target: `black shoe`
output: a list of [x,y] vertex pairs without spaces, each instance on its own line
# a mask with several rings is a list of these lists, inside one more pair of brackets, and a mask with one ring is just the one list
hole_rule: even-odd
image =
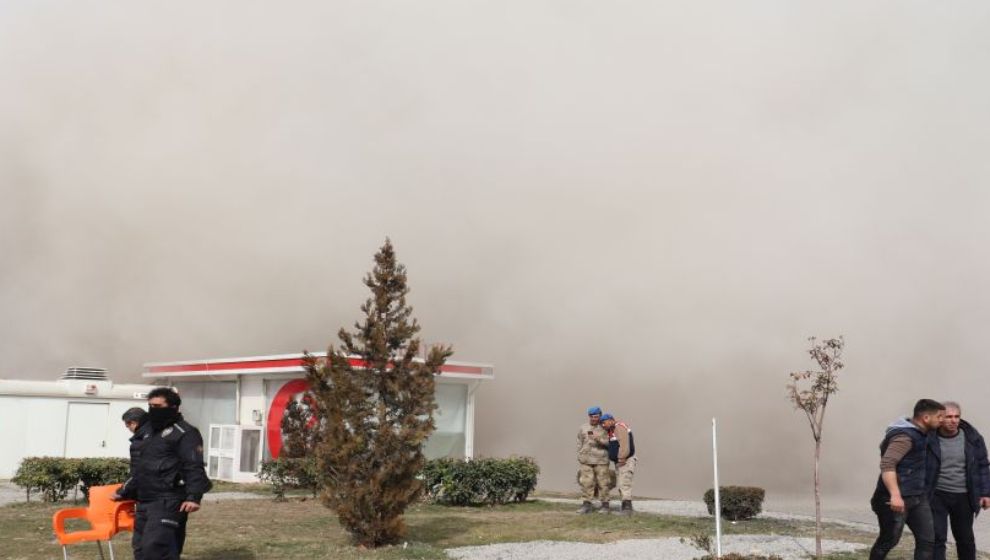
[[607,514],[611,513],[609,501],[601,501],[601,503],[598,509],[597,508],[598,513]]
[[576,513],[583,514],[588,514],[593,511],[593,507],[591,501],[583,501],[581,508]]
[[623,500],[622,502],[620,511],[617,515],[627,516],[631,516],[633,513],[632,500]]

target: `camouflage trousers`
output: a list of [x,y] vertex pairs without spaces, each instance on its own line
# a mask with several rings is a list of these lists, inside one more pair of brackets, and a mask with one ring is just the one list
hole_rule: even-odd
[[618,486],[621,500],[632,500],[632,491],[635,468],[638,459],[635,456],[630,458],[621,466],[617,465],[616,469]]
[[585,501],[592,501],[596,496],[602,500],[607,500],[610,491],[612,487],[611,473],[608,464],[596,465],[590,465],[580,464],[578,475],[578,482],[582,491],[582,499]]

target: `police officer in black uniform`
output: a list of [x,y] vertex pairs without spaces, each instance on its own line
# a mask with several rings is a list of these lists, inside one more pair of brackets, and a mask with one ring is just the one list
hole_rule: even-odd
[[173,389],[161,387],[153,390],[148,394],[148,417],[131,439],[131,477],[118,492],[117,499],[134,499],[138,501],[132,543],[135,560],[179,560],[182,551],[188,514],[199,510],[202,497],[212,486],[204,469],[202,436],[195,427],[184,421],[178,410],[182,400]]

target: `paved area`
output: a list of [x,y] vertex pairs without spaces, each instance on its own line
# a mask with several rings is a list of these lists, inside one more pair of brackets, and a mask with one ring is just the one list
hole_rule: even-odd
[[[869,533],[875,533],[877,529],[875,514],[871,510],[867,499],[862,502],[836,500],[825,502],[823,506],[823,517],[826,522],[838,524]],[[814,504],[812,500],[778,499],[767,499],[760,517],[809,521],[814,521]],[[640,511],[672,515],[708,517],[707,508],[703,502],[668,500],[641,500],[634,502],[634,507]],[[990,510],[977,518],[974,527],[978,551],[990,551]],[[549,501],[553,501],[580,504],[579,500],[556,498],[540,498]],[[949,542],[953,542],[950,533]]]
[[[670,500],[638,500],[634,502],[634,507],[637,511],[650,513],[694,517],[710,517],[706,505],[702,502]],[[814,516],[801,513],[794,513],[770,510],[762,513],[757,517],[786,520],[814,521]],[[825,517],[826,522],[844,525],[857,530],[874,531],[874,524],[856,520],[852,520],[839,517]],[[564,503],[572,503],[576,506],[580,504],[580,500],[563,498],[539,498],[545,501]],[[617,510],[619,502],[612,502],[612,509]]]
[[[603,544],[545,541],[521,543],[511,543],[455,548],[446,551],[451,558],[466,560],[585,560],[592,558],[603,560],[654,560],[659,557],[668,560],[693,560],[701,557],[706,553],[679,538],[658,539],[632,539]],[[724,537],[722,553],[777,555],[786,560],[804,560],[814,555],[815,544],[813,539],[765,535],[741,535]],[[823,550],[827,553],[854,552],[866,546],[838,541],[823,541]]]
[[25,500],[26,496],[24,490],[7,481],[0,480],[0,506]]

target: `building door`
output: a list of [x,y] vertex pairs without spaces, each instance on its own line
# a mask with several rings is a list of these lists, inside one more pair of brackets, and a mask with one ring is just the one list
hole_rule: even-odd
[[207,472],[209,478],[229,481],[233,479],[237,425],[218,425],[210,424],[210,435],[208,439]]
[[109,403],[92,403],[70,402],[68,406],[67,423],[66,422],[64,456],[76,458],[83,457],[101,457],[106,455],[106,449],[107,423],[109,415]]

